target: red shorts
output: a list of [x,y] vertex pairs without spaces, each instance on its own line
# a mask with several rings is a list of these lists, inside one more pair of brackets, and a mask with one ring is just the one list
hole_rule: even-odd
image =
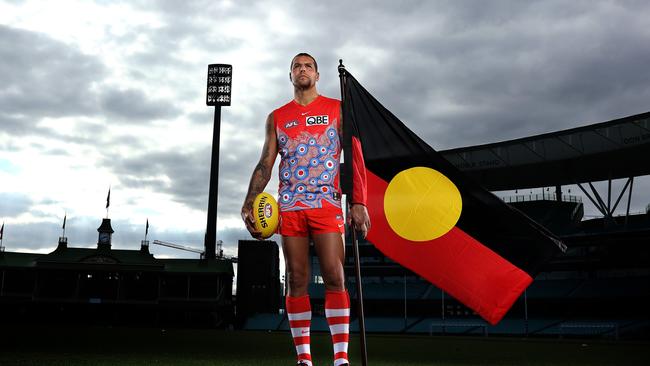
[[329,205],[320,208],[281,212],[280,219],[279,233],[284,236],[305,237],[315,234],[332,233],[344,233],[345,229],[344,224],[344,220],[341,208]]

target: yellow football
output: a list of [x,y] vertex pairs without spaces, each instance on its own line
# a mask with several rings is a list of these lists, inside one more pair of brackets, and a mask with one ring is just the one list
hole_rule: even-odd
[[256,196],[253,202],[253,211],[255,218],[255,224],[257,229],[262,233],[262,237],[265,239],[271,236],[276,232],[279,222],[279,212],[278,205],[273,196],[266,192],[262,192]]

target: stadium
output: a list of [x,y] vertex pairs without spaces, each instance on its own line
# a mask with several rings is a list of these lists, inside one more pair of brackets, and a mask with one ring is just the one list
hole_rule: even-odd
[[[630,212],[634,178],[650,174],[650,112],[592,125],[497,143],[442,151],[442,156],[492,192],[515,191],[501,198],[557,234],[570,249],[549,262],[500,323],[492,326],[444,292],[382,255],[370,242],[359,242],[366,327],[373,353],[386,356],[383,364],[392,364],[399,353],[386,353],[381,336],[399,336],[404,348],[428,342],[420,336],[436,340],[437,347],[475,350],[487,347],[499,352],[503,344],[471,343],[478,339],[573,339],[606,342],[629,341],[647,343],[650,332],[647,310],[650,306],[650,212]],[[29,341],[45,349],[45,355],[76,351],[64,338],[102,355],[102,344],[111,343],[131,354],[155,354],[160,364],[176,364],[157,355],[162,348],[172,348],[183,342],[195,342],[181,349],[212,359],[245,351],[237,344],[250,341],[287,343],[288,324],[283,308],[283,291],[278,244],[240,239],[237,259],[218,254],[212,259],[157,259],[149,251],[147,240],[134,250],[112,249],[110,218],[100,221],[97,248],[73,248],[67,246],[67,238],[61,236],[55,249],[49,254],[23,253],[0,247],[0,320],[9,331],[1,341],[19,359],[30,356]],[[312,254],[312,282],[310,286],[314,316],[312,324],[315,343],[327,344],[327,325],[324,315],[324,288],[316,257]],[[351,244],[348,237],[345,267],[353,308],[357,307]],[[223,345],[209,352],[204,333],[194,333],[199,328],[221,332],[209,334]],[[592,204],[600,213],[599,217],[585,217],[585,204]],[[562,347],[556,344],[536,346],[537,355]],[[618,193],[611,190],[613,179],[626,182]],[[601,194],[592,183],[606,181],[608,190]],[[351,328],[358,333],[358,320],[352,311]],[[253,359],[222,364],[261,364]],[[231,296],[236,263],[236,296]],[[625,215],[613,215],[618,207],[624,207]],[[148,363],[137,356],[132,364]],[[88,332],[98,343],[85,338]],[[573,195],[568,187],[579,187]],[[638,346],[632,353],[639,358]],[[599,358],[600,350],[590,357]]]
[[[570,250],[551,261],[499,324],[492,327],[470,310],[437,288],[384,256],[368,242],[360,242],[361,266],[366,327],[368,332],[534,336],[556,336],[647,339],[650,330],[646,312],[650,305],[650,212],[631,213],[630,209],[634,178],[650,174],[650,112],[572,129],[491,144],[441,151],[443,156],[490,191],[527,191],[547,187],[542,193],[518,194],[502,197],[505,201],[545,226],[562,239]],[[256,282],[238,284],[238,296],[246,289],[268,288],[269,304],[281,304],[280,299],[271,295],[280,285],[277,277],[270,277],[240,254],[239,278],[244,280],[243,272],[257,270]],[[258,303],[259,308],[246,308],[245,329],[287,330],[287,320],[280,314],[270,314],[263,303]],[[323,313],[324,286],[319,275],[317,258],[312,254],[313,277],[310,290],[316,313]],[[351,297],[355,298],[352,249],[348,239],[346,270]],[[601,213],[600,217],[585,219],[585,199]],[[256,263],[272,254],[269,247],[257,247],[260,256],[251,255],[251,262]],[[326,319],[322,316],[311,325],[317,330],[327,331]],[[612,180],[626,179],[621,192],[612,192]],[[609,189],[602,195],[592,184],[599,181],[606,181]],[[240,252],[255,251],[254,243],[240,242]],[[571,194],[568,186],[578,187],[582,195]],[[614,216],[618,206],[625,208],[625,215]],[[244,295],[245,299],[258,297],[251,292]],[[358,329],[358,323],[353,322],[351,326]]]

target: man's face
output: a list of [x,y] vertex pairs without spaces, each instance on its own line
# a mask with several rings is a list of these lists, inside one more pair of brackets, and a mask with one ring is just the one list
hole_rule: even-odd
[[290,75],[292,83],[295,87],[302,89],[308,89],[314,86],[319,79],[319,73],[316,71],[313,59],[307,56],[298,56],[293,59],[291,71]]

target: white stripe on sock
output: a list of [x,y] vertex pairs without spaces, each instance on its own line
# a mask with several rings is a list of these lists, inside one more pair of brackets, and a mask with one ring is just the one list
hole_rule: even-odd
[[348,316],[350,315],[350,311],[349,307],[344,309],[325,309],[326,317],[337,317]]
[[329,326],[331,334],[333,335],[340,334],[345,334],[349,333],[349,324],[335,324]]
[[334,353],[344,352],[347,353],[348,347],[348,343],[346,342],[338,342],[340,343],[336,343],[333,345],[333,349]]
[[298,355],[303,354],[311,354],[310,351],[310,346],[311,345],[307,344],[296,345],[296,351]]
[[334,366],[337,366],[348,363],[348,360],[347,360],[343,358],[339,358],[334,361]]
[[307,312],[295,313],[288,313],[288,318],[290,321],[301,320],[311,320],[311,311],[305,311]]
[[292,337],[303,337],[310,336],[310,328],[306,327],[298,327],[296,328],[291,328]]

